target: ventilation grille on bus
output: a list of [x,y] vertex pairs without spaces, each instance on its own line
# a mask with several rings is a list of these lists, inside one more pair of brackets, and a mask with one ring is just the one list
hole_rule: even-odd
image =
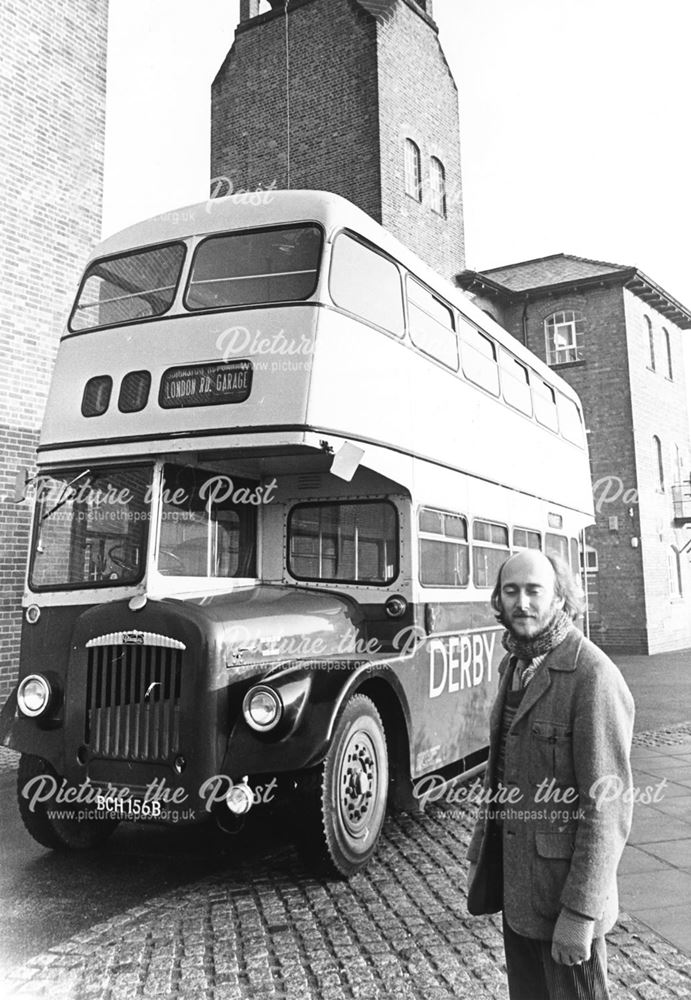
[[304,474],[297,477],[297,489],[301,492],[315,492],[322,486],[322,478],[320,474]]
[[147,761],[165,760],[179,750],[179,726],[182,650],[161,645],[110,645],[90,643],[88,650],[85,739],[92,753],[102,758]]

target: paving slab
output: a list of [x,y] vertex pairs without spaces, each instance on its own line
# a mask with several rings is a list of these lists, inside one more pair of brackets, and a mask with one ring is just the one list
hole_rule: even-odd
[[667,867],[665,861],[658,857],[648,853],[644,850],[631,845],[627,845],[624,851],[619,867],[619,872],[620,876],[626,874],[634,874],[642,872],[650,872],[663,870]]
[[675,946],[687,952],[691,952],[691,899],[680,904],[671,906],[667,905],[638,911],[636,916],[650,926],[655,926],[662,935]]

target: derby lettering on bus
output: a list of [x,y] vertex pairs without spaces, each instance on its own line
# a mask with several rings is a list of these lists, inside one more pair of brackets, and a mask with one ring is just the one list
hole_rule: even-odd
[[496,638],[496,632],[467,635],[450,636],[433,640],[429,645],[429,698],[435,698],[445,692],[455,693],[491,680],[493,654]]

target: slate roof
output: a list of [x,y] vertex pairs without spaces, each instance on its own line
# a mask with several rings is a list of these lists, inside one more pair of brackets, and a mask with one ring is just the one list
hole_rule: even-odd
[[482,271],[465,270],[456,276],[456,283],[467,292],[480,287],[485,293],[507,300],[539,297],[545,289],[563,290],[571,286],[590,286],[618,281],[636,295],[645,301],[683,329],[691,329],[691,311],[634,266],[628,266],[561,253]]
[[610,275],[617,272],[629,272],[631,268],[612,263],[588,259],[561,253],[507,266],[484,270],[480,272],[511,291],[520,291],[589,278]]

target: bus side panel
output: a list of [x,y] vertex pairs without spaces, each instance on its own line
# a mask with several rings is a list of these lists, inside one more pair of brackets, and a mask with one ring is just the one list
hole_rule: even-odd
[[411,707],[412,728],[411,751],[411,771],[413,778],[434,769],[458,761],[487,746],[489,713],[498,687],[498,667],[504,654],[501,642],[502,628],[495,626],[432,634],[418,647],[408,668],[402,668],[399,675],[406,699]]

